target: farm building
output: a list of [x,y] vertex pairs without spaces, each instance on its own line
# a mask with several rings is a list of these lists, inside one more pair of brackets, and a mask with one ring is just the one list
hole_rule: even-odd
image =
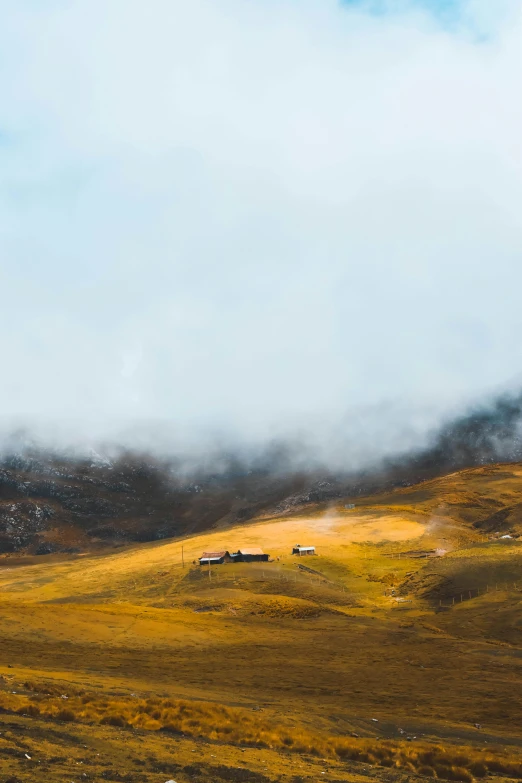
[[258,547],[252,547],[250,548],[242,548],[232,555],[233,560],[237,562],[254,562],[258,561],[265,562],[269,561],[269,555],[264,553],[262,549]]
[[222,564],[226,562],[232,562],[232,559],[228,551],[221,551],[219,552],[204,552],[202,556],[199,560],[200,565],[213,565]]
[[293,549],[291,554],[301,556],[311,555],[315,555],[315,546],[302,546],[298,544]]

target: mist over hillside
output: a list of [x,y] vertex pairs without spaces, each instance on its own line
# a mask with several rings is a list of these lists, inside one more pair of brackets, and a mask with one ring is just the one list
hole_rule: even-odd
[[517,1],[469,2],[440,15],[432,2],[248,2],[177,4],[167,0],[70,1],[6,6],[0,33],[3,61],[0,77],[4,119],[0,140],[1,280],[6,296],[0,315],[4,343],[0,417],[35,431],[48,419],[58,442],[112,441],[137,451],[196,453],[198,464],[211,449],[214,462],[222,451],[239,451],[243,462],[275,441],[294,444],[292,462],[307,470],[323,463],[343,472],[425,446],[434,428],[467,404],[513,384],[519,370],[521,226],[518,211],[522,191],[519,105],[521,10]]
[[75,552],[95,548],[181,536],[219,526],[239,524],[261,513],[282,513],[311,503],[328,501],[408,485],[462,468],[497,462],[522,460],[522,395],[501,398],[447,423],[433,435],[427,447],[405,452],[398,442],[396,455],[352,469],[353,459],[347,459],[348,468],[342,469],[336,460],[332,466],[304,448],[303,443],[275,442],[263,449],[210,451],[201,459],[186,459],[174,452],[169,456],[113,448],[109,454],[90,448],[61,451],[31,444],[26,433],[18,433],[5,441],[0,463],[0,553],[25,551],[42,555],[60,551]]
[[522,394],[501,396],[487,404],[476,407],[470,411],[444,424],[433,434],[427,447],[418,450],[410,456],[403,456],[401,460],[389,460],[389,466],[399,470],[402,465],[413,473],[417,472],[417,480],[424,478],[424,474],[439,475],[463,468],[490,463],[519,461],[522,457]]
[[164,0],[71,1],[67,4],[43,1],[5,8],[0,35],[3,56],[0,74],[4,121],[0,138],[1,283],[6,294],[0,316],[5,341],[0,389],[1,533],[4,549],[52,550],[172,536],[323,498],[354,495],[489,461],[517,459],[520,453],[520,396],[513,395],[461,415],[455,413],[518,384],[522,231],[518,211],[522,190],[518,103],[522,12],[516,0],[503,0],[486,12],[484,2],[453,3],[442,13],[433,2],[245,2],[180,4]]

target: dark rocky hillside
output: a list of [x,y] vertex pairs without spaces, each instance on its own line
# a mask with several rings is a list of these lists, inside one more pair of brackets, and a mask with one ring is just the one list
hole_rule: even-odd
[[115,462],[65,459],[43,453],[5,456],[0,462],[0,554],[21,551],[36,554],[46,554],[58,551],[75,551],[118,543],[155,540],[200,531],[214,526],[248,519],[268,506],[278,504],[290,495],[302,491],[307,481],[300,475],[271,476],[263,471],[226,471],[218,474],[206,473],[188,479],[179,477],[172,465],[148,458],[122,457]]

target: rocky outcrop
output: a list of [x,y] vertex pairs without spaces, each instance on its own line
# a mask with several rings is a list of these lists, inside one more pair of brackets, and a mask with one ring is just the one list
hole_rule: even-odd
[[75,460],[39,452],[34,454],[7,455],[0,459],[0,554],[19,552],[46,554],[59,551],[75,551],[122,543],[153,541],[207,529],[217,524],[228,524],[249,519],[268,506],[274,506],[285,497],[305,487],[304,478],[293,475],[272,476],[265,471],[242,470],[237,464],[218,473],[200,472],[197,477],[181,475],[177,465],[147,457],[125,456],[113,462],[106,460]]

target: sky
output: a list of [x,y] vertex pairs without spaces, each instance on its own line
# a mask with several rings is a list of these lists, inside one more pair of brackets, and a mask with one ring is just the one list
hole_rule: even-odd
[[149,437],[164,445],[221,436],[246,442],[261,442],[299,432],[329,454],[340,431],[357,461],[414,442],[445,417],[502,390],[519,387],[522,364],[522,103],[522,5],[516,0],[334,2],[328,0],[63,0],[0,0],[0,262],[2,358],[0,417],[3,428],[24,425],[68,438]]

